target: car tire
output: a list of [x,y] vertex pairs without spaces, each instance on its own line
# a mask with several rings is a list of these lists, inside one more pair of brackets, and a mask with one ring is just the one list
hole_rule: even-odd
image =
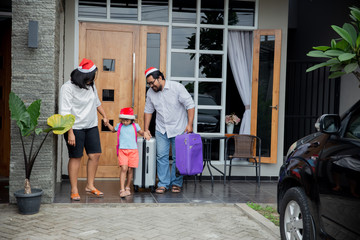
[[285,195],[281,202],[280,207],[280,227],[281,239],[291,240],[294,239],[302,239],[306,240],[311,239],[315,239],[315,234],[313,221],[310,210],[307,197],[303,190],[299,187],[293,187],[286,191]]

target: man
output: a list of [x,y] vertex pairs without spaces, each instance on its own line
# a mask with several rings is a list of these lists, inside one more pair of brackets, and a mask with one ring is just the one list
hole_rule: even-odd
[[[193,132],[193,122],[195,110],[195,105],[191,96],[182,84],[174,81],[166,81],[163,74],[158,69],[151,67],[145,71],[145,75],[147,84],[150,88],[147,92],[146,102],[144,111],[145,115],[144,131],[150,135],[149,127],[153,112],[156,110],[156,129],[155,133],[157,150],[157,172],[159,181],[156,193],[162,194],[171,187],[172,192],[180,193],[183,182],[183,176],[176,176],[176,166],[175,137],[184,133],[184,132],[189,133]],[[173,162],[170,172],[169,161],[169,156],[170,144],[171,144]]]

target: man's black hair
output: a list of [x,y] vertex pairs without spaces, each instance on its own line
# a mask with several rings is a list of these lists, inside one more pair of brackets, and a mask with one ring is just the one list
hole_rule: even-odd
[[[76,69],[73,70],[70,75],[71,79],[71,82],[76,85],[80,88],[87,89],[88,91],[90,85],[94,91],[94,89],[93,87],[96,74],[96,73],[98,69],[96,68],[95,70],[89,73],[83,73]],[[90,84],[88,84],[86,83],[90,82]]]
[[165,79],[165,78],[162,72],[158,71],[155,71],[151,73],[147,76],[151,75],[154,79],[157,79],[161,76],[164,81]]

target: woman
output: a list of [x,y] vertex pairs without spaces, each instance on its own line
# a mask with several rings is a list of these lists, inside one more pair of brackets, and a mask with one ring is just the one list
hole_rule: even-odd
[[89,158],[87,165],[87,183],[85,191],[93,194],[98,197],[102,197],[103,193],[95,188],[94,181],[101,152],[100,138],[99,136],[97,112],[101,113],[105,125],[109,124],[104,110],[98,97],[97,91],[94,83],[96,76],[97,68],[92,61],[84,58],[77,69],[72,71],[70,80],[65,83],[61,88],[60,93],[60,115],[73,114],[75,117],[75,122],[72,128],[64,136],[67,143],[69,158],[68,169],[71,186],[71,199],[75,201],[79,201],[80,197],[77,186],[78,173],[80,165],[84,147]]

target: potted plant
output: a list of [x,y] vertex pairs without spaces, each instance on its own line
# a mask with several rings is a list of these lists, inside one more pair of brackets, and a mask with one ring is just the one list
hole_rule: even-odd
[[233,133],[234,125],[236,125],[240,122],[240,118],[234,113],[229,114],[231,115],[226,115],[225,118],[225,122],[227,126],[227,132],[228,134],[232,134]]
[[[40,115],[41,100],[37,100],[30,104],[30,106],[26,108],[24,103],[15,93],[11,92],[9,96],[9,106],[11,114],[11,119],[16,121],[20,134],[20,138],[22,146],[25,168],[25,180],[24,189],[15,192],[14,194],[17,199],[17,204],[19,208],[19,212],[23,214],[33,214],[38,212],[40,207],[42,193],[42,189],[32,189],[30,185],[30,178],[34,163],[46,139],[50,132],[57,134],[62,134],[68,131],[73,125],[75,121],[75,117],[71,114],[63,116],[58,114],[53,115],[47,119],[47,123],[50,127],[44,130],[38,127],[38,119]],[[35,148],[34,144],[36,135],[45,135],[39,145]],[[29,137],[31,136],[30,146],[26,147],[25,138]],[[30,152],[27,154],[26,148]]]
[[330,69],[331,74],[330,74],[329,78],[336,78],[346,74],[352,73],[360,82],[360,74],[359,70],[360,60],[360,9],[356,7],[350,7],[350,17],[353,21],[350,23],[345,23],[342,28],[338,26],[334,25],[331,26],[334,31],[340,36],[340,38],[331,40],[331,46],[321,46],[313,47],[314,50],[309,52],[306,56],[321,58],[325,58],[325,61],[308,68],[306,72],[309,72],[319,68],[328,66]]

